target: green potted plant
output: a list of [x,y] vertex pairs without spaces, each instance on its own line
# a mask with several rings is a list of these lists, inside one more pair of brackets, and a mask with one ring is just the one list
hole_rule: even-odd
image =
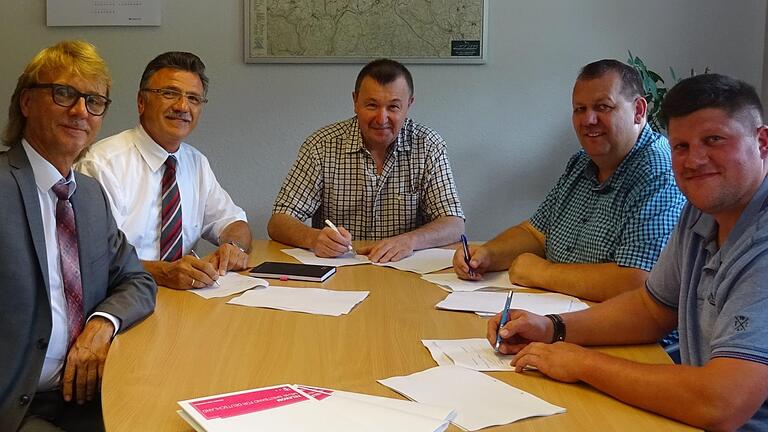
[[[657,132],[665,133],[666,130],[658,118],[659,111],[661,107],[661,102],[668,90],[662,77],[657,73],[647,68],[644,62],[637,56],[633,56],[630,50],[629,55],[628,64],[637,70],[641,77],[645,94],[643,95],[648,103],[648,110],[647,117],[649,125]],[[669,67],[672,83],[676,83],[681,80],[676,75],[672,67]],[[695,75],[694,69],[691,69],[690,77]],[[709,73],[708,66],[703,73]]]

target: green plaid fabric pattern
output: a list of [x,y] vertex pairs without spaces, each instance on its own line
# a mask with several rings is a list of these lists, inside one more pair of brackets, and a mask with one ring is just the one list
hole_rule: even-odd
[[354,239],[374,240],[395,236],[412,230],[442,216],[464,217],[448,159],[445,141],[434,131],[409,119],[404,122],[396,142],[391,145],[386,157],[381,175],[377,174],[374,160],[363,144],[357,117],[324,127],[308,137],[301,147],[297,158],[278,194],[272,212],[290,214],[302,221],[312,218],[312,227],[323,228],[325,218],[349,230]]
[[685,200],[676,185],[671,168],[671,157],[667,139],[646,125],[633,148],[610,178],[602,184],[598,183],[596,166],[582,149],[570,158],[564,173],[531,219],[531,224],[546,236],[546,258],[557,263],[592,263],[615,262],[621,266],[651,270],[676,223]]

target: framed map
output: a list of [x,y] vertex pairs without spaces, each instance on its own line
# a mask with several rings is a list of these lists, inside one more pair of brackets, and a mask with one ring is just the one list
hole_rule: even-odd
[[245,63],[269,62],[276,63],[365,63],[375,58],[388,57],[407,63],[486,63],[488,0],[244,0]]

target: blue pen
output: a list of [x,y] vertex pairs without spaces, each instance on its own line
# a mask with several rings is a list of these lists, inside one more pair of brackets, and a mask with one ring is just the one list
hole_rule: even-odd
[[467,238],[463,233],[460,238],[463,246],[464,258],[465,262],[467,265],[469,269],[469,274],[470,276],[474,276],[474,271],[470,265],[470,256],[468,243]]
[[508,321],[508,312],[510,307],[513,294],[513,291],[510,290],[508,293],[503,311],[502,312],[501,320],[497,332],[497,336],[495,346],[495,351],[498,353],[501,341],[500,331],[503,327]]

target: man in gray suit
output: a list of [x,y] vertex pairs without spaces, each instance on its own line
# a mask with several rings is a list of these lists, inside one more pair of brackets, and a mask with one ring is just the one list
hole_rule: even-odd
[[112,337],[152,312],[155,304],[156,284],[140,264],[134,250],[116,226],[106,197],[97,182],[74,172],[71,167],[80,152],[94,141],[110,101],[107,96],[111,82],[105,63],[88,42],[65,41],[43,50],[34,57],[19,78],[12,100],[2,141],[11,148],[0,155],[0,245],[3,255],[0,265],[0,406],[0,431],[103,430],[98,393],[105,361]]

